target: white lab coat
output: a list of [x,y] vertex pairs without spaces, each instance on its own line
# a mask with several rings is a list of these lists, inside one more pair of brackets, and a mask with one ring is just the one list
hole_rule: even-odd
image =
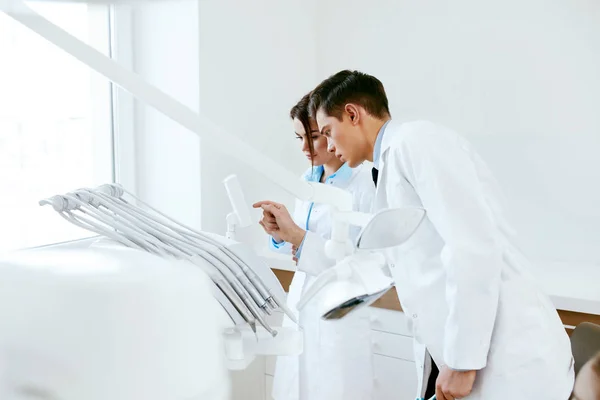
[[[295,307],[303,293],[307,289],[318,274],[335,263],[324,255],[325,240],[329,238],[332,229],[329,206],[322,204],[314,204],[311,212],[311,203],[297,201],[293,215],[294,221],[304,229],[310,211],[309,225],[296,271],[289,289],[287,303],[295,313],[304,332],[304,353],[298,357],[281,357],[277,360],[272,393],[275,400],[368,400],[373,399],[373,375],[370,321],[370,310],[363,310],[338,321],[322,321],[316,309],[317,301],[312,301],[299,314]],[[375,188],[372,179],[370,166],[362,166],[352,169],[345,165],[325,183],[351,191],[354,201],[354,210],[368,212],[371,210]],[[296,326],[290,319],[285,317],[284,326]],[[290,253],[291,247],[287,245],[278,251]],[[310,173],[306,173],[304,178],[310,180]],[[359,229],[353,229],[353,235],[357,234]]]
[[549,299],[537,286],[529,272],[529,262],[515,246],[511,230],[504,218],[496,183],[487,167],[468,142],[450,130],[429,122],[421,121],[402,124],[391,120],[386,128],[382,141],[379,165],[379,177],[374,210],[407,206],[423,207],[427,213],[425,220],[414,235],[405,244],[385,251],[396,285],[399,299],[411,323],[415,340],[423,345],[415,348],[420,384],[418,396],[422,396],[428,375],[426,348],[438,366],[446,365],[454,369],[479,369],[472,394],[464,399],[473,400],[535,399],[564,400],[568,398],[573,385],[573,367],[569,340],[556,311]]

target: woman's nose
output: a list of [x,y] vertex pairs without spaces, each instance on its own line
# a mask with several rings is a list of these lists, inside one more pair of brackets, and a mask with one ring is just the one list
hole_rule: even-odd
[[302,151],[307,152],[305,151],[309,151],[310,147],[309,149],[308,141],[305,136],[302,141]]

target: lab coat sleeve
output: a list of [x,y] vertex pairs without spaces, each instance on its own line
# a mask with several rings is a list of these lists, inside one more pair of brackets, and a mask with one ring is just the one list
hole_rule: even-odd
[[318,234],[313,232],[307,231],[302,244],[301,254],[299,254],[297,269],[309,275],[315,276],[334,265],[335,261],[327,257],[325,251],[325,244],[327,240]]
[[451,132],[440,131],[437,127],[433,126],[410,135],[396,150],[400,152],[396,158],[407,179],[413,186],[426,210],[428,216],[445,243],[441,256],[446,274],[446,300],[449,307],[449,313],[445,324],[444,345],[444,359],[447,366],[457,370],[479,370],[485,367],[497,311],[502,264],[502,253],[493,216],[486,200],[484,191],[473,160],[467,148],[468,144]]
[[270,250],[277,253],[286,254],[291,254],[292,248],[291,244],[287,242],[284,242],[278,243],[274,240],[272,236],[269,236],[269,246]]

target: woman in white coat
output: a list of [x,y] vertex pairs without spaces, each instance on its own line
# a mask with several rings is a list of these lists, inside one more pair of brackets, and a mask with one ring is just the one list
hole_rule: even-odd
[[[373,400],[373,374],[369,310],[365,310],[338,321],[322,321],[313,303],[298,314],[296,305],[302,294],[321,271],[335,264],[324,255],[324,245],[331,232],[331,220],[328,205],[297,201],[292,219],[284,205],[267,201],[254,205],[264,209],[261,224],[270,237],[272,250],[290,254],[297,262],[297,270],[291,283],[287,299],[288,306],[294,311],[304,332],[304,352],[298,357],[281,357],[277,360],[273,388],[273,399],[278,400]],[[362,166],[352,169],[327,149],[327,140],[318,132],[315,121],[308,117],[308,94],[290,112],[296,136],[301,143],[301,148],[312,165],[303,176],[305,180],[329,184],[352,192],[355,211],[370,212],[375,189],[370,168]],[[287,317],[283,326],[295,326]]]

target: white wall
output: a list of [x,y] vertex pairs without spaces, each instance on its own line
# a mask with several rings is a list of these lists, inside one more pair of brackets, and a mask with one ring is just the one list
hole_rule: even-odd
[[[293,139],[287,113],[296,100],[325,76],[344,68],[357,68],[378,76],[386,86],[395,119],[427,118],[455,128],[474,142],[497,175],[508,197],[512,218],[526,250],[539,260],[600,262],[600,142],[600,51],[600,4],[593,0],[557,1],[531,0],[493,3],[471,0],[449,3],[438,1],[419,2],[380,0],[368,7],[358,0],[295,1],[183,0],[143,4],[134,16],[135,68],[145,77],[298,174],[306,167]],[[138,194],[167,212],[205,230],[223,232],[230,207],[221,182],[230,172],[240,174],[249,202],[267,198],[291,203],[291,198],[243,165],[220,154],[217,149],[201,146],[195,136],[149,108],[138,105],[136,112]],[[245,231],[243,237],[260,241],[257,227]]]
[[[298,147],[288,115],[289,110],[302,95],[310,90],[318,81],[315,71],[315,34],[313,2],[304,0],[283,1],[273,0],[204,0],[200,3],[200,108],[203,114],[268,156],[300,175],[308,166]],[[219,153],[217,149],[204,144],[201,149],[202,189],[202,223],[205,230],[222,232],[226,230],[225,216],[231,209],[222,182],[223,178],[234,172],[240,177],[248,202],[269,199],[293,204],[292,199],[264,178],[240,163]],[[264,236],[256,235],[260,230],[257,226],[246,230],[242,236],[246,239],[264,241]]]
[[[260,151],[300,175],[308,165],[298,148],[288,116],[289,110],[301,96],[316,84],[314,5],[312,1],[289,1],[263,0],[248,2],[237,0],[182,0],[174,2],[143,3],[134,10],[134,69],[160,88],[247,142]],[[143,199],[178,218],[204,230],[221,233],[226,230],[225,217],[231,210],[222,181],[230,173],[239,174],[249,203],[267,198],[293,205],[293,199],[264,178],[240,163],[224,156],[217,149],[202,145],[195,136],[151,108],[137,102],[135,122],[136,137],[137,191]],[[257,226],[240,232],[241,238],[259,243],[265,240]]]
[[594,0],[555,1],[537,0],[509,0],[501,2],[466,0],[457,2],[380,0],[367,7],[359,0],[331,0],[321,3],[318,12],[318,74],[323,77],[346,68],[363,70],[380,78],[386,86],[394,118],[406,120],[424,118],[448,125],[466,135],[479,149],[501,182],[507,194],[514,222],[526,250],[538,259],[600,262],[600,84],[600,3]]
[[[300,175],[307,165],[298,148],[288,116],[289,110],[301,96],[317,83],[315,71],[315,31],[312,1],[300,0],[283,1],[275,0],[204,0],[200,3],[200,70],[200,109],[204,115],[261,152]],[[293,204],[292,198],[242,163],[225,156],[204,142],[201,147],[202,226],[205,231],[222,232],[226,230],[225,216],[232,210],[221,180],[233,173],[238,175],[249,203],[261,200],[275,200]],[[262,399],[265,393],[265,359],[261,356],[245,371],[233,373],[233,399],[238,400]],[[258,247],[266,246],[266,238],[257,225],[238,232],[238,236],[246,242],[252,242]]]
[[[200,151],[199,138],[193,133],[183,128],[151,107],[136,100],[135,107],[135,135],[137,194],[144,200],[175,218],[195,227],[200,227],[201,220]],[[194,110],[199,109],[198,0],[179,0],[177,1],[140,3],[133,10],[133,69],[148,81]]]

